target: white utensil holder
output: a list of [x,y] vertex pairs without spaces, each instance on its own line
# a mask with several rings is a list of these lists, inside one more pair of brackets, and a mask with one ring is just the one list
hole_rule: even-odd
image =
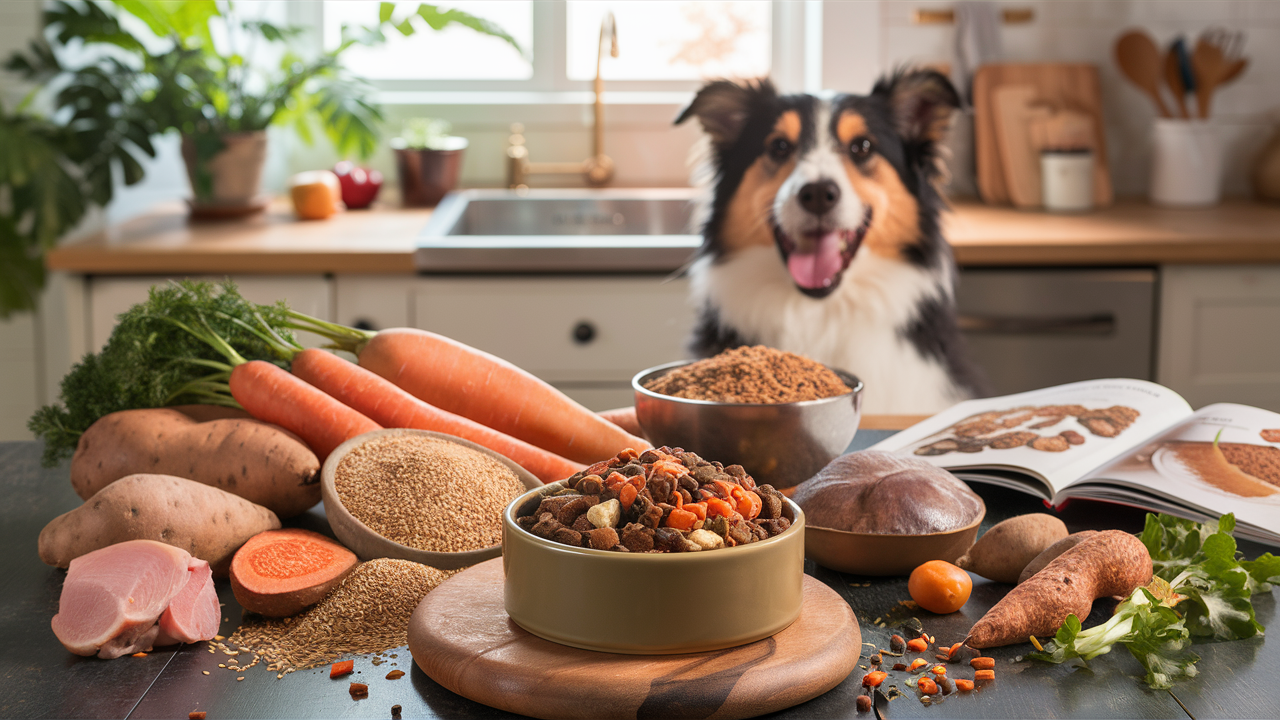
[[1205,120],[1170,118],[1157,118],[1154,124],[1150,186],[1150,199],[1154,204],[1172,206],[1206,206],[1218,203],[1221,197],[1223,162],[1222,144],[1215,127]]

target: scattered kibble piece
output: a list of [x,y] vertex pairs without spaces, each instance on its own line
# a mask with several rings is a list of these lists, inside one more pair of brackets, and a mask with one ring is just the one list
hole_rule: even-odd
[[206,711],[190,711],[189,714],[189,720],[205,720],[207,714]]
[[400,718],[402,707],[398,704],[392,706],[391,713],[393,718]]
[[882,656],[878,653],[871,656],[870,659],[871,664],[876,665],[880,665],[882,662]]
[[988,669],[984,669],[975,671],[975,681],[994,680],[995,676],[994,670]]
[[870,697],[865,695],[859,695],[856,701],[857,711],[861,713],[870,711],[872,707],[872,701]]
[[971,659],[970,664],[975,670],[990,670],[995,668],[995,662],[994,658],[988,657],[979,657]]
[[386,676],[386,680],[395,680],[401,678],[406,674],[400,670],[391,670]]
[[909,669],[913,672],[924,666],[928,664],[923,658],[918,658],[912,662]]
[[887,676],[887,673],[882,671],[873,671],[865,674],[862,681],[862,685],[869,688],[879,686]]
[[928,644],[924,637],[911,640],[906,643],[907,649],[913,652],[923,652],[927,650]]
[[959,691],[966,692],[972,691],[974,687],[974,682],[966,679],[958,679],[954,681]]
[[927,695],[933,695],[938,693],[939,689],[937,683],[933,680],[926,677],[922,677],[917,681],[917,686],[920,691]]
[[908,670],[908,666],[903,663],[897,663],[893,665],[893,670],[898,671],[904,671]]
[[369,694],[367,684],[352,682],[350,685],[349,692],[353,700],[357,700],[367,698]]
[[948,695],[956,691],[956,684],[948,677],[944,676],[940,676],[937,681],[941,690],[943,695]]
[[896,634],[890,637],[890,650],[897,653],[901,654],[904,650],[906,646],[906,642],[902,636]]
[[337,662],[331,665],[330,676],[331,679],[343,676],[352,673],[354,668],[354,661],[350,660]]

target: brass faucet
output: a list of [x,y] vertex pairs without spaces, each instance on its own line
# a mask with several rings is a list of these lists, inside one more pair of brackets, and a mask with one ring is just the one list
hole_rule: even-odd
[[509,188],[527,188],[526,178],[530,175],[555,174],[581,174],[588,185],[598,187],[608,184],[614,176],[615,168],[613,160],[604,153],[604,140],[601,66],[607,39],[610,56],[616,58],[619,54],[616,30],[616,21],[612,12],[607,12],[601,24],[596,73],[593,85],[594,103],[593,152],[592,156],[580,162],[533,162],[529,161],[523,125],[518,123],[512,125],[507,152],[507,184]]

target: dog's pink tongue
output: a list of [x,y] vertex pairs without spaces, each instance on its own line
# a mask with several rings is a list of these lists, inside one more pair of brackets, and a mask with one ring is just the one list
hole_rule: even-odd
[[840,237],[838,232],[828,232],[820,237],[811,251],[806,253],[794,252],[788,257],[787,263],[788,269],[795,282],[802,288],[816,289],[830,286],[843,268],[840,245]]

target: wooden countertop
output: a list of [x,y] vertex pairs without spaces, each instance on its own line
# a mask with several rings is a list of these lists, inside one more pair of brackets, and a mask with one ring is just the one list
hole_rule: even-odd
[[[77,242],[64,244],[49,253],[47,263],[51,270],[89,274],[233,273],[238,274],[413,273],[413,244],[432,211],[394,208],[342,213],[326,221],[296,221],[286,205],[276,204],[260,215],[245,220],[188,223],[185,207],[174,203]],[[1083,215],[1053,215],[959,201],[943,222],[960,265],[1130,265],[1246,263],[1280,263],[1280,207],[1235,200],[1204,209],[1162,209],[1137,200],[1122,200],[1111,208]]]

